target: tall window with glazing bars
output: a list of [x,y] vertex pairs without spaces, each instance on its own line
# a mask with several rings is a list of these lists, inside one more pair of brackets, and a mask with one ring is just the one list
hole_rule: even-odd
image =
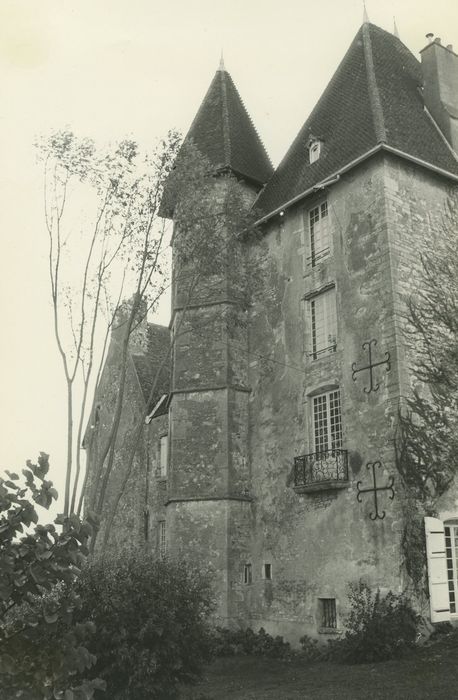
[[310,250],[310,263],[313,268],[319,262],[327,257],[330,253],[329,225],[328,208],[327,200],[309,211]]
[[335,287],[325,292],[317,295],[310,300],[311,332],[311,356],[316,360],[319,356],[335,352],[337,343],[337,325],[336,306]]
[[337,450],[342,448],[342,431],[341,414],[340,391],[337,389],[313,397],[313,415],[314,445],[316,453],[324,453],[330,451]]

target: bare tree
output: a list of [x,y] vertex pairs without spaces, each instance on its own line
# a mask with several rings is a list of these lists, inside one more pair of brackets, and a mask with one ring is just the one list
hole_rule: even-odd
[[[256,272],[249,272],[250,265],[246,259],[236,259],[241,235],[254,235],[253,223],[256,215],[250,208],[251,202],[245,186],[227,173],[217,176],[207,160],[201,156],[192,144],[188,143],[185,151],[181,152],[165,193],[162,208],[166,210],[168,196],[173,198],[175,227],[173,237],[174,261],[173,293],[179,304],[180,312],[175,321],[169,347],[157,369],[143,413],[139,415],[128,441],[130,448],[122,458],[124,473],[118,490],[104,514],[104,532],[102,549],[106,548],[118,507],[124,494],[145,429],[145,420],[163,368],[170,360],[174,344],[184,335],[208,332],[208,320],[199,322],[187,312],[201,299],[216,299],[219,294],[226,295],[228,282],[233,284],[241,306],[247,308],[252,284],[258,277]],[[120,366],[120,379],[113,422],[101,453],[98,457],[94,476],[95,488],[92,495],[95,510],[101,518],[106,504],[107,490],[118,446],[116,441],[122,412],[126,372],[129,334],[126,334]],[[230,312],[224,311],[213,320],[221,324],[223,314],[228,323]],[[136,315],[135,297],[131,305],[129,321]],[[91,543],[95,547],[95,537]],[[124,448],[127,441],[124,435]]]
[[[74,512],[81,471],[80,446],[88,395],[95,361],[103,362],[103,353],[98,352],[100,336],[108,338],[124,290],[135,290],[131,312],[127,320],[126,347],[143,299],[148,299],[148,307],[155,307],[167,284],[164,280],[162,255],[164,251],[166,227],[157,215],[163,185],[176,155],[180,137],[171,132],[151,156],[139,156],[136,144],[126,140],[102,153],[87,139],[79,140],[71,132],[58,132],[43,140],[39,146],[44,165],[44,196],[45,218],[49,241],[49,272],[55,337],[63,368],[67,389],[67,452],[64,513]],[[76,437],[74,433],[74,394],[76,381],[82,382],[82,398]],[[113,420],[112,437],[116,433],[125,385],[121,376],[118,403]],[[108,455],[108,474],[112,461],[111,439],[108,443],[103,462]],[[78,233],[75,224],[83,209],[83,229]],[[73,476],[75,450],[76,454],[76,470]]]

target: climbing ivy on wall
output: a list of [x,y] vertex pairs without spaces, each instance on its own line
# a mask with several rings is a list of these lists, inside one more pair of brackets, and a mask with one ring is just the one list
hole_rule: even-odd
[[412,392],[401,407],[395,444],[397,468],[402,478],[406,494],[402,546],[405,568],[418,592],[425,587],[425,551],[423,517],[437,515],[439,499],[445,495],[458,475],[458,260],[456,254],[456,233],[446,225],[427,252],[421,255],[421,277],[417,292],[407,302],[405,338],[412,380]]

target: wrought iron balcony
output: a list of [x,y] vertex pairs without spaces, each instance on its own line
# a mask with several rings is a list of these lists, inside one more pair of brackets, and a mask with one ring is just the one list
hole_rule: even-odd
[[297,490],[318,490],[321,488],[342,488],[348,483],[348,454],[347,450],[339,449],[331,449],[333,450],[323,451],[295,457],[294,462],[294,485]]

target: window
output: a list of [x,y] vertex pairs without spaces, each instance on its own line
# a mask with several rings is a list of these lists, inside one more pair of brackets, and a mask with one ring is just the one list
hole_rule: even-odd
[[320,260],[325,259],[330,253],[329,230],[328,207],[327,200],[309,211],[310,247],[310,261],[313,268]]
[[329,451],[337,450],[342,448],[342,433],[341,414],[340,391],[337,389],[313,397],[313,420],[314,448],[316,453],[321,453]]
[[335,289],[333,288],[312,298],[310,301],[312,353],[311,354],[314,360],[323,355],[335,352],[336,348],[337,325],[336,308]]
[[247,584],[251,584],[252,582],[252,565],[250,564],[245,564],[244,569],[244,583]]
[[166,533],[166,522],[167,521],[163,520],[158,522],[158,538],[159,554],[161,558],[165,558],[167,552]]
[[271,580],[272,578],[272,565],[269,563],[264,563],[262,570],[262,575],[263,579],[267,580]]
[[457,615],[458,593],[458,523],[455,524],[445,524],[444,530],[445,538],[445,546],[447,570],[448,591],[450,606],[450,615]]
[[321,622],[321,628],[330,629],[337,629],[336,598],[322,598],[318,600],[320,604]]
[[168,435],[165,435],[160,438],[159,451],[160,473],[160,477],[167,477],[168,453]]
[[313,140],[309,145],[309,162],[312,163],[318,160],[320,156],[321,150],[321,142],[318,140]]

